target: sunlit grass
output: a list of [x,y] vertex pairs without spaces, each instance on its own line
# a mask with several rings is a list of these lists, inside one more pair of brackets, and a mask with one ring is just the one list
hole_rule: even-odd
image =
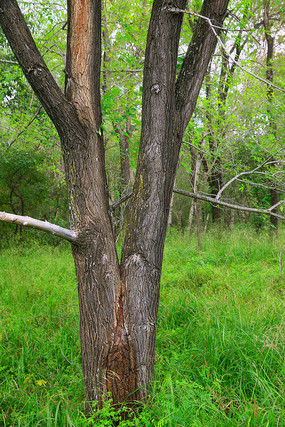
[[[168,235],[164,258],[158,326],[156,361],[156,375],[148,405],[135,425],[142,426],[285,426],[285,374],[284,271],[279,278],[279,252],[284,243],[284,233],[278,239],[266,234],[258,234],[248,229],[236,229],[232,233],[213,231],[202,237],[202,252],[199,252],[195,237],[172,232]],[[80,362],[78,305],[75,274],[69,246],[54,247],[34,244],[2,250],[0,254],[0,426],[83,426],[84,393]],[[101,425],[106,425],[106,418],[101,414]]]

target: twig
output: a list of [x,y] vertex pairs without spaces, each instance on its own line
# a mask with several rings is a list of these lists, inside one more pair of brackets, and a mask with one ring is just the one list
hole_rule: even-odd
[[[269,209],[264,209],[245,207],[247,206],[236,205],[216,199],[212,197],[203,195],[203,194],[189,192],[187,191],[174,188],[173,191],[174,192],[185,196],[194,198],[206,201],[215,205],[219,205],[224,206],[230,209],[249,212],[258,213],[266,215],[270,215],[276,217],[280,219],[285,220],[285,216],[276,213],[271,211],[269,207]],[[281,200],[278,204],[285,203],[285,200]]]
[[[198,147],[191,143],[186,141],[183,141],[183,143],[190,146],[196,150],[202,153],[202,154],[206,154],[207,155],[208,153]],[[203,139],[205,138],[204,136]]]
[[111,204],[110,209],[113,211],[114,210],[123,203],[131,197],[133,193],[133,191],[130,191],[128,192],[119,199]]
[[[242,172],[236,175],[231,179],[220,189],[215,198],[217,200],[219,200],[223,191],[233,182],[242,176],[246,175],[253,174],[259,169],[264,166],[264,165],[269,164],[268,159],[255,168],[253,170],[249,171]],[[270,163],[271,165],[271,162]]]
[[5,63],[15,65],[19,65],[17,61],[7,60],[0,59],[1,64],[2,63]]
[[219,42],[231,60],[242,70],[256,79],[264,83],[268,86],[270,86],[284,93],[285,93],[285,90],[264,79],[259,77],[245,68],[237,61],[232,56],[227,50],[225,45],[217,33],[215,29],[215,28],[220,29],[226,31],[227,29],[223,27],[219,27],[214,25],[209,18],[199,14],[185,10],[177,8],[171,7],[172,8],[168,8],[168,11],[175,13],[182,13],[198,17],[207,21],[216,37]]
[[[262,214],[276,217],[282,220],[285,220],[285,216],[279,214],[272,211],[276,206],[285,203],[285,200],[282,200],[275,205],[267,209],[253,208],[248,207],[239,205],[236,205],[216,199],[216,198],[197,193],[195,193],[184,190],[179,189],[174,187],[172,192],[188,197],[196,199],[203,200],[215,205],[219,205],[224,206],[230,209],[249,212]],[[133,192],[130,191],[121,198],[112,204],[110,208],[113,210],[121,204],[132,196]]]
[[34,115],[27,125],[22,129],[12,141],[12,142],[9,143],[8,150],[17,140],[29,127],[34,121],[38,115],[39,113],[42,108],[42,106],[40,106],[36,111]]
[[[242,183],[247,184],[254,186],[255,186],[269,190],[275,189],[276,188],[268,185],[266,185],[247,180],[237,179],[237,181]],[[283,189],[279,187],[278,190],[280,192],[285,192]]]

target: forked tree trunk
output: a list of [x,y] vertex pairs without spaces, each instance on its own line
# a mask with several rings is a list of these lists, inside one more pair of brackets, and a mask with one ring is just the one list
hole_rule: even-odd
[[[80,330],[83,371],[87,401],[102,401],[104,393],[111,392],[114,402],[142,400],[146,397],[153,377],[156,327],[162,259],[169,207],[182,136],[193,112],[207,66],[216,45],[216,37],[206,20],[199,19],[179,76],[175,85],[177,53],[183,13],[170,11],[172,3],[162,0],[154,0],[148,35],[144,69],[141,142],[134,188],[127,215],[127,227],[120,265],[118,260],[109,212],[101,121],[100,90],[101,34],[101,1],[68,0],[68,29],[65,96],[54,80],[37,49],[15,0],[2,0],[0,7],[0,23],[24,73],[57,129],[61,140],[68,194],[71,228],[77,231],[79,236],[72,246],[78,282],[80,317]],[[228,0],[205,0],[201,13],[211,19],[218,27],[222,25],[226,12]],[[184,10],[187,0],[177,0],[175,6]]]

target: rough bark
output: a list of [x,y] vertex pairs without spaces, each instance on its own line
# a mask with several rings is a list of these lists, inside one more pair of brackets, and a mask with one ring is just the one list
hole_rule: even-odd
[[100,63],[101,59],[100,38],[101,27],[100,18],[100,2],[90,2],[68,1],[68,37],[66,75],[66,97],[62,92],[49,72],[31,36],[16,2],[12,0],[4,0],[1,5],[0,18],[2,27],[24,73],[56,127],[60,136],[64,161],[68,196],[71,228],[78,231],[79,240],[72,247],[78,282],[82,361],[87,401],[100,400],[109,387],[106,379],[115,378],[114,382],[120,383],[110,361],[116,345],[116,330],[118,326],[118,308],[121,292],[119,267],[108,209],[108,197],[104,163],[104,147],[101,129],[100,90]]

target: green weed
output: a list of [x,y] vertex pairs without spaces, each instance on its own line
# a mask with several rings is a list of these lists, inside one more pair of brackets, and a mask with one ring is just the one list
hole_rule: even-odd
[[[138,415],[131,421],[124,421],[120,411],[116,411],[109,399],[103,409],[94,412],[93,425],[145,426],[168,427],[263,426],[285,426],[285,391],[284,346],[285,341],[284,286],[284,271],[279,278],[279,252],[284,243],[284,232],[278,239],[246,229],[237,229],[230,233],[215,231],[202,236],[202,252],[199,252],[195,238],[171,232],[167,238],[164,259],[158,325],[155,380],[149,401]],[[80,354],[78,300],[73,262],[69,247],[62,245],[54,247],[34,243],[30,246],[8,247],[0,253],[0,426],[87,426],[91,423],[83,416],[84,398]]]

